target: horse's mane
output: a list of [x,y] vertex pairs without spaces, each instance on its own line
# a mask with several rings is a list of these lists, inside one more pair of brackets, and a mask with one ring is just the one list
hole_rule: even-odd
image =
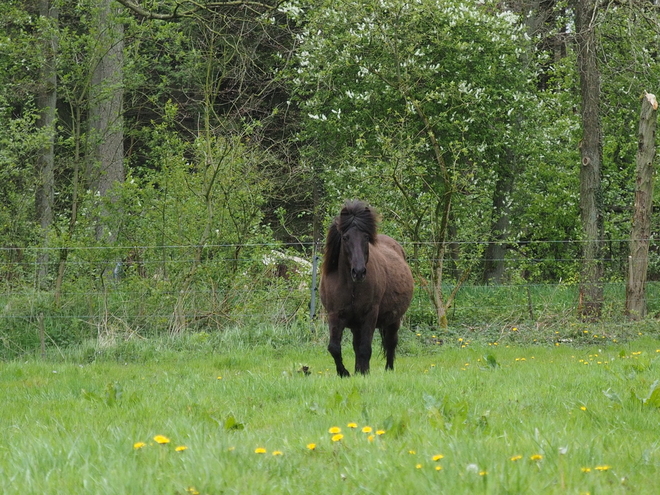
[[342,234],[347,231],[350,227],[355,226],[361,231],[366,232],[369,236],[369,243],[376,244],[377,234],[378,215],[365,202],[354,200],[345,203],[339,215],[333,221],[328,231],[326,239],[324,259],[322,269],[323,274],[335,271],[338,267],[341,244]]

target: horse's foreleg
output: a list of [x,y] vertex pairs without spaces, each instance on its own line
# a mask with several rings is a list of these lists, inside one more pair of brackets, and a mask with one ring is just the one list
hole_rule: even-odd
[[336,366],[337,372],[340,377],[348,377],[350,374],[343,364],[341,346],[341,344],[344,327],[338,320],[336,317],[329,317],[330,325],[330,338],[328,348],[328,350],[334,359]]
[[367,324],[358,329],[353,331],[353,346],[355,353],[355,373],[368,374],[370,366],[370,360],[372,353],[372,342],[375,329],[372,324]]

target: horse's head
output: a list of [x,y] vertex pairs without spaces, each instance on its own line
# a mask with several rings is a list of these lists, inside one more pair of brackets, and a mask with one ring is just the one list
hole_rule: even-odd
[[369,258],[369,247],[370,239],[368,233],[360,230],[357,226],[353,226],[342,233],[342,249],[350,265],[350,271],[351,277],[354,282],[362,282],[366,276],[367,270],[367,265]]
[[350,274],[353,282],[360,282],[365,279],[367,272],[367,266],[369,259],[369,245],[375,243],[376,235],[377,215],[365,204],[358,201],[347,202],[341,212],[337,222],[337,228],[341,236],[341,248],[350,266]]

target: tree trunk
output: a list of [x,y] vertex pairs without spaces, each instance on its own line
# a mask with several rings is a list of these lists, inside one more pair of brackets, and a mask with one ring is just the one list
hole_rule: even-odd
[[597,47],[595,31],[595,21],[597,5],[596,0],[575,0],[577,65],[580,78],[582,108],[581,109],[583,137],[580,145],[581,157],[580,180],[580,202],[581,218],[584,234],[583,263],[579,293],[579,312],[584,319],[594,320],[599,318],[602,312],[603,296],[602,276],[603,272],[602,257],[603,231],[602,197],[601,188],[602,138],[599,114],[600,94],[600,77],[597,59]]
[[[41,88],[37,97],[37,105],[40,115],[37,125],[42,129],[47,137],[41,152],[37,159],[36,168],[37,185],[35,201],[37,220],[41,228],[44,248],[48,247],[49,232],[53,221],[54,183],[54,150],[57,92],[56,56],[58,47],[58,38],[56,32],[56,28],[58,20],[58,11],[56,7],[50,4],[50,0],[39,0],[39,15],[48,20],[41,39],[41,45],[43,52],[43,63],[40,74],[40,80]],[[44,288],[47,281],[49,257],[45,249],[39,252],[37,263],[38,267],[36,285],[37,289]]]
[[484,283],[494,282],[495,283],[501,283],[505,270],[505,264],[506,248],[505,243],[508,233],[510,224],[509,213],[509,198],[513,190],[514,183],[513,162],[513,158],[510,163],[511,169],[507,169],[503,166],[499,173],[493,194],[493,218],[490,231],[490,241],[484,254],[484,270],[483,279]]
[[89,133],[90,145],[87,168],[87,179],[90,188],[99,199],[99,217],[96,224],[96,240],[106,237],[112,241],[116,236],[116,232],[109,231],[106,224],[107,214],[102,205],[103,198],[107,198],[113,185],[124,180],[123,154],[124,156],[123,135],[123,25],[115,19],[117,9],[112,7],[113,0],[102,0],[95,13],[98,32],[96,55],[93,61],[91,88],[90,87]]
[[638,149],[636,159],[636,170],[637,174],[629,262],[629,276],[626,289],[626,313],[630,319],[635,320],[645,317],[646,313],[645,287],[648,264],[649,241],[651,233],[651,220],[653,201],[653,160],[655,153],[655,134],[658,104],[654,95],[646,94],[642,101],[638,139]]

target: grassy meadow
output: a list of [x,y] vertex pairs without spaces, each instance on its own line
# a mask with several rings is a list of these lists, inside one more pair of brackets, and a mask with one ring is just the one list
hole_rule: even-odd
[[[246,334],[238,330],[217,335],[199,334],[168,341],[133,342],[102,349],[91,344],[67,352],[0,363],[0,386],[3,402],[0,412],[0,484],[4,494],[230,494],[317,493],[321,494],[528,493],[657,493],[660,465],[660,345],[656,337],[641,335],[621,343],[613,339],[537,345],[523,339],[521,343],[448,337],[438,346],[439,336],[405,332],[394,373],[385,373],[382,352],[374,352],[371,375],[339,379],[325,347],[325,335]],[[344,345],[348,368],[354,367],[349,343]]]

